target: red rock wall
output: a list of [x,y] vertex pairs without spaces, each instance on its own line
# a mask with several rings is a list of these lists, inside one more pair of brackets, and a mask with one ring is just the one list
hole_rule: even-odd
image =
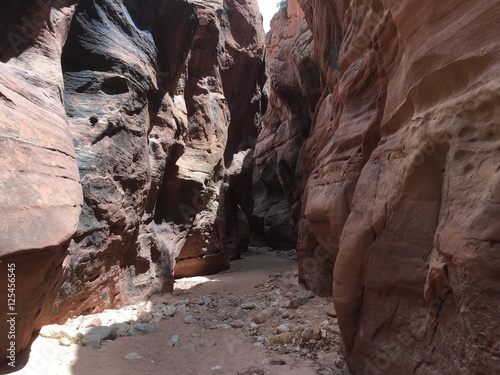
[[314,114],[310,136],[297,163],[302,165],[306,180],[298,240],[299,276],[308,287],[321,295],[333,292],[347,361],[354,374],[496,374],[500,365],[499,268],[500,218],[498,193],[500,184],[500,147],[496,114],[500,104],[498,97],[500,7],[497,1],[382,1],[300,0],[313,37],[311,55],[321,75],[322,94]]
[[[4,361],[11,341],[15,341],[15,348],[18,352],[28,344],[33,329],[48,320],[55,289],[60,285],[62,274],[61,265],[68,244],[76,229],[82,205],[82,193],[71,135],[68,131],[68,121],[62,100],[63,79],[61,71],[60,54],[69,29],[74,6],[49,10],[48,6],[35,9],[25,2],[18,2],[0,11],[0,24],[3,28],[0,39],[0,156],[2,163],[0,178],[0,312],[0,347],[2,351],[0,362]],[[16,313],[14,330],[16,340],[9,340],[10,326],[7,322],[7,313]]]
[[289,1],[287,13],[280,11],[273,18],[272,27],[267,36],[268,48],[267,55],[270,92],[270,102],[262,123],[262,127],[254,154],[254,208],[252,222],[255,235],[276,249],[285,250],[295,247],[297,239],[297,228],[301,210],[301,198],[304,186],[302,166],[299,161],[304,143],[309,135],[315,105],[319,98],[321,90],[319,71],[311,60],[311,49],[312,35],[297,1]]
[[[190,1],[165,0],[145,3],[133,0],[82,0],[75,4],[63,0],[50,3],[33,1],[1,8],[3,34],[0,38],[2,66],[0,73],[0,107],[3,115],[0,124],[0,156],[5,167],[0,177],[0,264],[15,263],[18,280],[18,300],[17,351],[25,348],[33,330],[44,324],[78,314],[115,306],[152,292],[171,290],[174,276],[214,273],[229,267],[229,260],[238,257],[248,244],[252,199],[251,195],[252,155],[265,98],[262,91],[265,79],[264,60],[264,35],[256,1],[239,2],[234,0]],[[0,295],[6,296],[6,270],[1,269]],[[7,331],[7,326],[2,318],[0,332]],[[2,350],[8,343],[1,341]]]

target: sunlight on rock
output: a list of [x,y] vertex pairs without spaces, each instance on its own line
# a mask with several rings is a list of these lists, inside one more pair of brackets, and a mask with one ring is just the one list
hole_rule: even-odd
[[219,280],[215,279],[212,279],[207,277],[199,276],[197,277],[190,277],[177,280],[176,281],[174,285],[174,290],[181,290],[186,291],[208,282],[215,282]]

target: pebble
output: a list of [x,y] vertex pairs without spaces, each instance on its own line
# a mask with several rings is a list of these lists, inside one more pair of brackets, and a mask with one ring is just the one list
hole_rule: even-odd
[[111,327],[107,326],[100,326],[96,327],[89,327],[80,329],[79,332],[85,337],[95,336],[100,338],[100,340],[103,340],[108,339],[112,332],[112,331]]
[[337,368],[343,368],[344,366],[344,361],[342,359],[338,358],[335,360],[335,364]]
[[222,370],[222,366],[218,365],[211,367],[211,370],[214,371],[218,371]]
[[128,353],[124,358],[126,360],[131,361],[143,359],[143,356],[135,352],[130,352],[132,353]]
[[289,327],[285,324],[283,324],[281,325],[276,328],[277,333],[279,334],[285,332],[289,332]]
[[239,329],[244,327],[244,325],[245,325],[243,321],[239,320],[235,320],[230,323],[230,326],[235,329]]
[[93,349],[99,349],[101,346],[101,337],[98,335],[91,335],[84,337],[81,341],[82,345]]
[[256,304],[255,303],[247,302],[246,303],[242,303],[240,307],[244,310],[254,310],[256,308]]
[[184,323],[189,324],[196,322],[196,319],[191,315],[187,315],[184,319]]
[[288,332],[284,332],[277,335],[270,336],[268,339],[268,344],[269,346],[278,345],[283,345],[291,343],[293,339],[293,335],[292,334]]
[[307,297],[295,297],[297,298],[293,298],[290,302],[290,304],[289,308],[294,309],[296,309],[304,305],[309,302],[310,299]]
[[337,326],[329,325],[330,326],[326,326],[325,329],[329,332],[335,335],[340,335],[340,331],[338,327]]
[[146,321],[150,319],[151,317],[151,313],[142,308],[137,312],[137,318],[141,321]]
[[177,309],[174,307],[173,307],[168,306],[163,309],[163,314],[167,317],[172,317],[176,315]]
[[111,327],[113,333],[117,336],[127,336],[130,329],[130,325],[126,323],[116,323],[118,324],[113,324]]
[[254,322],[258,324],[262,324],[270,319],[276,314],[277,310],[277,309],[273,307],[269,307],[259,313],[251,319]]
[[150,333],[152,333],[156,331],[156,325],[153,323],[139,323],[133,325],[133,329],[145,334]]
[[286,363],[286,361],[280,358],[272,358],[269,362],[270,365],[285,365]]
[[232,310],[230,314],[231,318],[236,320],[237,319],[243,318],[246,315],[244,310],[240,307],[238,307],[233,310]]
[[324,310],[328,316],[333,317],[333,318],[337,317],[336,311],[333,303],[330,303],[330,304],[326,306]]
[[308,342],[310,342],[312,340],[317,340],[321,339],[322,335],[321,336],[321,331],[317,328],[307,327],[309,328],[304,329],[304,330],[301,335],[302,340],[307,343]]
[[180,344],[180,337],[178,335],[174,335],[173,337],[172,335],[171,342],[171,346],[176,347],[178,347]]

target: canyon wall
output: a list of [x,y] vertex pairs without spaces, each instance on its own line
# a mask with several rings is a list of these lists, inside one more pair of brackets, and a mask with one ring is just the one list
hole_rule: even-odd
[[274,248],[283,250],[295,248],[297,240],[297,232],[301,209],[301,198],[303,191],[303,170],[300,162],[303,145],[309,134],[315,106],[321,94],[320,77],[318,69],[311,60],[312,33],[305,20],[302,10],[296,1],[289,1],[288,8],[278,12],[272,20],[272,27],[267,36],[267,53],[270,99],[262,124],[254,154],[254,208],[252,220],[252,228],[256,236]]
[[[499,201],[500,177],[499,97],[500,7],[496,1],[462,1],[300,0],[306,21],[312,33],[311,56],[321,78],[321,95],[314,109],[309,137],[301,149],[289,147],[297,161],[292,170],[301,169],[304,186],[297,244],[300,280],[319,295],[333,294],[347,362],[354,374],[496,374],[500,365],[500,220]],[[288,121],[290,109],[281,110],[284,117],[273,115],[273,109],[283,104],[283,96],[274,87],[270,99],[271,107],[264,118],[278,130],[293,127]],[[278,135],[261,135],[256,150],[264,150],[269,159],[285,153],[269,140]],[[280,218],[268,223],[278,229],[281,224],[297,216],[293,210],[283,210]],[[293,31],[287,30],[278,39],[293,46]],[[271,82],[282,79],[271,69]],[[262,154],[256,154],[256,168],[264,169],[258,164]],[[277,55],[271,66],[283,63]],[[296,1],[288,0],[289,7],[296,7]],[[268,172],[269,180],[280,177]],[[296,30],[304,26],[298,18]],[[307,106],[304,101],[293,108]],[[273,39],[271,46],[281,44]]]
[[[252,169],[251,159],[261,119],[262,106],[266,106],[263,28],[256,1],[218,0],[205,1],[159,0],[143,2],[132,0],[72,0],[25,2],[0,8],[2,17],[0,92],[1,121],[0,125],[1,159],[6,167],[0,175],[0,257],[2,268],[0,275],[0,295],[7,295],[7,265],[15,264],[17,327],[16,352],[25,348],[33,331],[42,325],[72,316],[122,304],[155,292],[172,290],[173,277],[214,273],[228,268],[230,259],[238,258],[248,245],[250,219],[253,205],[251,189]],[[7,337],[1,336],[1,348],[8,348]],[[6,317],[7,304],[1,304],[0,313]],[[0,330],[5,333],[9,328],[2,319]]]

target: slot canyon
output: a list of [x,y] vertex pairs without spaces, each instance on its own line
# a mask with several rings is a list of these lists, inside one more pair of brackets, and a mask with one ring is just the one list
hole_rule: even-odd
[[[256,0],[0,0],[0,373],[98,375],[144,374],[435,375],[500,375],[500,3],[495,0],[281,0],[267,32]],[[111,320],[111,314],[127,316],[124,321]]]

